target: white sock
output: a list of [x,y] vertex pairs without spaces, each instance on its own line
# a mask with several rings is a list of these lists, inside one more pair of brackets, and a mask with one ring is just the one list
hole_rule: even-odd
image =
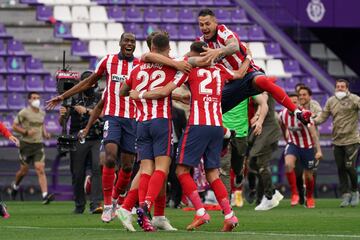
[[165,216],[153,216],[153,219],[165,219]]
[[12,187],[14,190],[18,190],[19,189],[19,185],[16,185],[14,182],[12,186]]
[[206,213],[205,208],[201,208],[197,210],[196,213],[197,216],[202,216]]
[[47,196],[48,192],[43,192],[42,195],[43,199],[44,198]]
[[232,210],[231,213],[230,213],[226,215],[225,214],[225,219],[229,219],[234,216],[234,212]]

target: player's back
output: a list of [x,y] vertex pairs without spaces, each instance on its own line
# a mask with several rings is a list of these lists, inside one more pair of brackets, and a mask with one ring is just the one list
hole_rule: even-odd
[[222,95],[222,91],[225,81],[233,78],[233,73],[221,65],[217,64],[206,68],[193,68],[189,75],[188,81],[188,85],[190,89],[191,93],[191,107],[189,121],[189,125],[203,125],[222,126],[221,99]]
[[[138,91],[138,92],[154,90],[155,89],[166,85],[172,81],[176,83],[180,82],[181,78],[185,77],[183,73],[179,72],[175,69],[161,64],[153,63],[147,63],[141,62],[138,66],[134,68],[131,74],[128,84],[131,88]],[[139,121],[145,121],[157,118],[171,118],[171,97],[169,96],[164,98],[155,100],[143,99],[135,100],[138,112],[137,119]]]

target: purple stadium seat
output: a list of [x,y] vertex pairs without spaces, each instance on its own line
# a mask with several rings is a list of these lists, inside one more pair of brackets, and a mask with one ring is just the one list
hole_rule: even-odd
[[178,15],[177,11],[173,8],[167,8],[162,11],[161,16],[162,22],[169,23],[175,23],[179,21]]
[[284,60],[284,68],[285,72],[290,73],[293,75],[301,75],[303,74],[300,68],[300,66],[298,62],[297,61],[288,59],[289,60]]
[[276,82],[276,85],[280,86],[281,88],[285,89],[285,83],[284,79],[280,78],[278,78]]
[[161,0],[143,0],[143,3],[146,5],[161,5],[162,4]]
[[19,75],[8,75],[7,78],[7,87],[8,91],[25,91],[25,82],[21,76]]
[[92,1],[97,3],[99,5],[103,5],[112,4],[113,0],[92,0]]
[[248,35],[250,40],[255,41],[265,41],[266,39],[263,29],[259,26],[255,25],[249,28],[249,31]]
[[132,5],[136,5],[143,4],[143,0],[127,0],[127,4]]
[[158,9],[151,7],[147,8],[145,8],[144,11],[144,21],[147,22],[161,22],[160,13]]
[[333,126],[332,123],[332,119],[330,118],[322,124],[318,125],[318,129],[321,135],[322,134],[328,134],[326,135],[332,134],[332,130]]
[[246,26],[240,25],[232,25],[227,27],[231,28],[229,29],[236,33],[239,37],[241,41],[245,41],[249,40],[248,33],[248,28],[244,27]]
[[99,59],[95,58],[91,58],[89,62],[90,62],[89,67],[90,70],[95,70],[96,68],[97,63],[98,65]]
[[151,24],[144,24],[143,27],[144,36],[147,36],[153,32],[156,31],[160,30],[159,26],[155,24],[153,24],[149,23]]
[[184,40],[194,40],[196,37],[195,31],[193,26],[191,25],[186,25],[184,24],[179,26],[179,39]]
[[172,24],[167,24],[163,26],[162,25],[162,29],[166,31],[169,35],[171,40],[175,40],[179,38],[178,31],[176,25]]
[[297,78],[290,78],[286,80],[285,83],[286,91],[294,92],[295,91],[295,87],[299,82],[300,84],[300,80]]
[[266,43],[265,46],[266,54],[272,56],[276,58],[281,58],[285,56],[282,53],[281,48],[279,44],[274,42],[270,42],[272,43]]
[[41,4],[36,0],[20,0],[20,3],[30,5],[36,5]]
[[11,129],[16,115],[14,114],[7,114],[5,117],[4,115],[2,121],[6,128]]
[[53,16],[53,12],[52,7],[48,6],[37,6],[36,11],[36,19],[39,21],[49,21]]
[[248,23],[249,21],[245,12],[244,9],[238,9],[240,8],[236,9],[232,11],[231,12],[231,21],[234,23]]
[[109,0],[107,1],[108,3],[109,4],[117,5],[122,4],[122,5],[126,4],[126,0]]
[[0,91],[6,91],[7,88],[6,87],[7,83],[6,85],[6,80],[3,75],[0,75]]
[[0,41],[0,56],[6,56],[7,54],[7,50],[4,42],[1,38]]
[[231,22],[231,12],[227,10],[225,10],[221,8],[216,8],[214,12],[217,19],[219,23],[227,23]]
[[196,5],[196,1],[194,0],[179,0],[179,5]]
[[231,0],[214,0],[214,5],[217,6],[222,6],[233,5],[231,2]]
[[20,93],[13,93],[8,95],[8,108],[11,110],[19,110],[25,107],[26,105],[26,99],[24,95]]
[[178,5],[179,4],[179,0],[162,0],[162,5]]
[[42,92],[44,90],[43,83],[42,79],[41,79],[40,75],[27,75],[26,78],[26,90],[29,91],[35,91]]
[[50,75],[45,75],[44,80],[44,90],[47,92],[55,92],[56,90],[56,82],[55,78]]
[[117,6],[111,6],[107,8],[107,12],[109,20],[110,19],[114,19],[116,21],[121,22],[125,21],[125,16],[124,12],[122,8]]
[[306,77],[302,79],[302,82],[312,90],[312,92],[317,93],[317,92],[321,92],[321,88],[320,90],[318,83],[316,79],[312,77]]
[[212,6],[213,4],[213,0],[197,0],[197,5],[206,6]]
[[67,23],[63,23],[57,22],[55,25],[54,32],[54,36],[58,38],[63,38],[67,39],[69,38],[73,38],[71,32],[71,24]]
[[7,96],[6,98],[5,94],[0,94],[0,110],[6,110],[7,108]]
[[0,23],[0,38],[11,38],[11,36],[7,33],[4,25]]
[[143,30],[140,24],[130,23],[132,24],[125,24],[125,28],[126,32],[130,32],[135,34],[137,40],[145,39],[145,37],[143,31]]
[[38,59],[31,57],[27,57],[26,60],[25,65],[27,74],[28,73],[45,73],[42,62]]
[[126,21],[131,22],[142,22],[144,21],[142,13],[140,9],[135,7],[131,7],[126,9],[126,15],[125,13],[126,19]]
[[58,114],[56,113],[50,113],[45,116],[45,126],[46,130],[50,132],[51,133],[60,133],[62,129],[58,121]]
[[88,49],[88,43],[80,40],[74,40],[76,41],[72,41],[72,45],[71,49],[72,55],[84,57],[89,57],[90,55]]
[[0,57],[0,73],[7,73],[6,63],[4,59],[5,58]]
[[179,16],[178,14],[179,21],[180,19],[182,23],[195,23],[197,20],[197,18],[196,18],[193,10],[188,8],[181,8],[179,11]]
[[9,73],[25,73],[25,69],[23,59],[20,57],[11,57],[7,58],[7,69]]
[[24,48],[23,44],[19,41],[12,39],[13,40],[9,40],[7,44],[7,49],[8,55],[12,55],[23,56],[27,55]]

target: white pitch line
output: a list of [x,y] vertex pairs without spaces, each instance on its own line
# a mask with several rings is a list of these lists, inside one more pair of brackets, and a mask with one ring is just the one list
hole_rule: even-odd
[[[360,240],[360,235],[346,234],[308,234],[288,233],[266,232],[251,232],[243,231],[241,232],[236,232],[226,233],[224,234],[243,235],[253,235],[274,236],[278,236],[301,237],[316,237],[337,238],[359,238]],[[115,231],[126,232],[126,230],[122,229],[97,228],[91,228],[81,227],[77,228],[55,227],[43,227],[23,226],[0,226],[0,230],[1,228],[16,229],[32,229],[37,230],[35,229],[43,230],[41,229],[52,230],[83,230],[92,231],[90,230],[97,231]],[[215,234],[219,234],[223,235],[224,233],[220,232],[200,231],[196,231],[192,232],[180,230],[173,233],[179,232],[194,233]]]

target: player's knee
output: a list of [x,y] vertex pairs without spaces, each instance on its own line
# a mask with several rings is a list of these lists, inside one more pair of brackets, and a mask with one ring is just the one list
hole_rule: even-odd
[[217,179],[219,178],[219,173],[217,169],[212,169],[210,170],[206,170],[206,178],[209,183],[211,183]]
[[109,168],[114,168],[115,166],[116,161],[116,157],[115,154],[106,154],[105,161],[105,166]]

